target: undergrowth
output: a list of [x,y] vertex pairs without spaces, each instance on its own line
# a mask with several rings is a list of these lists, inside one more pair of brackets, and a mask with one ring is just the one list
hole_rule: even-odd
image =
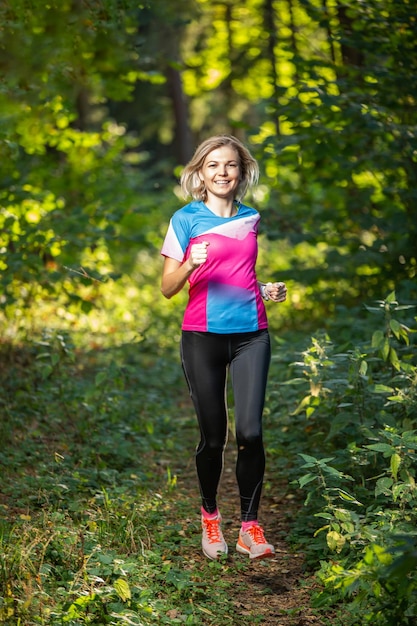
[[[68,333],[54,329],[16,346],[3,345],[0,437],[3,444],[0,453],[2,484],[0,500],[0,623],[10,626],[103,624],[166,624],[223,625],[247,623],[231,610],[229,572],[250,567],[246,560],[210,562],[200,559],[200,533],[197,498],[181,497],[177,476],[191,462],[196,436],[195,420],[181,370],[176,345],[162,347],[147,340],[105,348],[94,338],[94,346],[79,343]],[[253,612],[253,624],[262,622],[262,615]]]
[[[239,616],[230,603],[231,589],[245,595],[245,577],[228,576],[231,571],[244,574],[249,565],[246,561],[198,561],[200,534],[196,503],[182,494],[176,478],[188,462],[195,442],[195,421],[179,363],[176,341],[164,336],[161,344],[144,336],[135,341],[111,346],[94,338],[94,342],[55,328],[18,344],[2,344],[0,450],[2,485],[0,500],[0,622],[8,626],[106,624],[186,624],[219,626],[247,624],[247,616]],[[304,553],[306,567],[318,580],[311,604],[324,625],[331,610],[334,625],[411,626],[417,616],[417,501],[416,478],[417,442],[417,381],[414,333],[407,320],[415,314],[414,309],[400,306],[392,293],[359,317],[354,328],[341,318],[313,336],[273,335],[273,358],[265,412],[265,435],[268,458],[267,494],[271,481],[288,479],[288,490],[296,499],[305,494],[291,525],[291,545]],[[263,623],[262,610],[251,613],[251,623]]]
[[[282,423],[281,444],[292,451],[293,462],[289,470],[294,488],[301,488],[305,495],[304,505],[293,528],[293,541],[303,547],[309,567],[315,570],[323,586],[313,599],[313,605],[324,613],[330,607],[342,606],[345,625],[411,626],[417,618],[417,501],[416,474],[417,448],[417,365],[414,329],[404,320],[415,318],[415,306],[398,304],[392,292],[386,299],[366,307],[368,313],[361,327],[359,322],[346,333],[346,326],[332,329],[336,339],[327,330],[314,335],[296,360],[288,364],[292,374],[284,383],[294,400],[293,410]],[[278,462],[283,449],[278,448],[276,454]]]

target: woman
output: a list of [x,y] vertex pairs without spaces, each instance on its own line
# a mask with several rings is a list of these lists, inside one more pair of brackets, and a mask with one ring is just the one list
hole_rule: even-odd
[[256,278],[257,234],[260,215],[256,210],[240,203],[247,189],[257,183],[259,172],[257,163],[245,146],[233,136],[222,135],[209,138],[198,147],[193,157],[183,171],[180,182],[183,194],[194,199],[172,216],[161,253],[165,257],[161,285],[162,294],[167,298],[174,296],[189,282],[189,298],[182,324],[181,351],[182,364],[199,423],[201,437],[196,453],[196,466],[201,495],[202,549],[207,558],[215,559],[229,551],[221,529],[221,517],[217,504],[217,492],[223,468],[223,458],[227,437],[227,409],[224,391],[229,370],[234,394],[237,450],[236,473],[240,497],[242,524],[236,546],[237,550],[253,559],[274,556],[274,547],[266,541],[263,530],[257,519],[265,467],[265,456],[262,435],[262,416],[270,357],[270,343],[267,320],[263,299],[282,303],[286,298],[285,283],[259,283]]

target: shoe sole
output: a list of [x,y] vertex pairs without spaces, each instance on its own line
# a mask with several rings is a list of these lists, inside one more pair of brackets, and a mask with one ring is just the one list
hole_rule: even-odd
[[251,553],[249,548],[238,543],[237,545],[236,543],[236,549],[239,553],[247,555],[251,560],[255,559],[259,559],[270,558],[275,556],[275,552],[269,550],[263,553],[259,554],[255,554]]
[[203,547],[202,549],[203,553],[206,557],[207,558],[211,560],[216,560],[222,557],[222,556],[226,556],[228,555],[228,551],[227,547],[225,551],[218,551],[216,556],[209,555],[204,549]]

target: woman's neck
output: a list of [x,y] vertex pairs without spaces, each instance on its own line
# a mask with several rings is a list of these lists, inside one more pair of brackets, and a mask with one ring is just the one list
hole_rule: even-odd
[[205,203],[208,208],[215,214],[220,217],[227,218],[233,217],[237,214],[238,210],[236,203],[234,200],[225,199],[209,197]]

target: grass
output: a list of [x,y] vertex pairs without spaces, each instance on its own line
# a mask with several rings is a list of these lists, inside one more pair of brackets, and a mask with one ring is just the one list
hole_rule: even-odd
[[[129,342],[118,336],[46,330],[21,342],[6,342],[1,346],[0,455],[2,486],[0,496],[0,623],[10,626],[108,624],[189,624],[209,626],[256,624],[291,626],[310,621],[321,626],[362,626],[367,622],[383,626],[411,626],[417,614],[415,537],[417,432],[415,428],[416,378],[414,345],[397,319],[403,309],[387,298],[384,315],[355,326],[345,320],[333,329],[340,342],[332,342],[325,331],[309,338],[306,334],[273,334],[273,354],[264,421],[268,461],[261,518],[277,549],[277,558],[255,564],[232,553],[228,559],[210,563],[201,555],[197,489],[193,459],[197,433],[194,415],[179,363],[177,337],[171,336],[164,317],[154,312],[153,324],[140,334],[129,331]],[[238,529],[237,493],[233,473],[234,436],[231,432],[221,503],[227,537],[233,541]]]
[[[77,345],[69,334],[49,330],[34,341],[17,346],[4,345],[1,375],[3,388],[0,462],[2,467],[0,542],[0,622],[7,625],[150,624],[204,624],[216,626],[248,623],[244,604],[236,610],[236,599],[248,593],[250,564],[244,559],[208,563],[200,554],[200,532],[192,450],[196,442],[195,420],[178,359],[176,346],[160,348],[145,342],[105,347],[95,340],[94,350]],[[262,612],[254,603],[251,610],[251,623],[264,623]],[[263,593],[269,594],[268,587],[255,591],[261,604]]]

